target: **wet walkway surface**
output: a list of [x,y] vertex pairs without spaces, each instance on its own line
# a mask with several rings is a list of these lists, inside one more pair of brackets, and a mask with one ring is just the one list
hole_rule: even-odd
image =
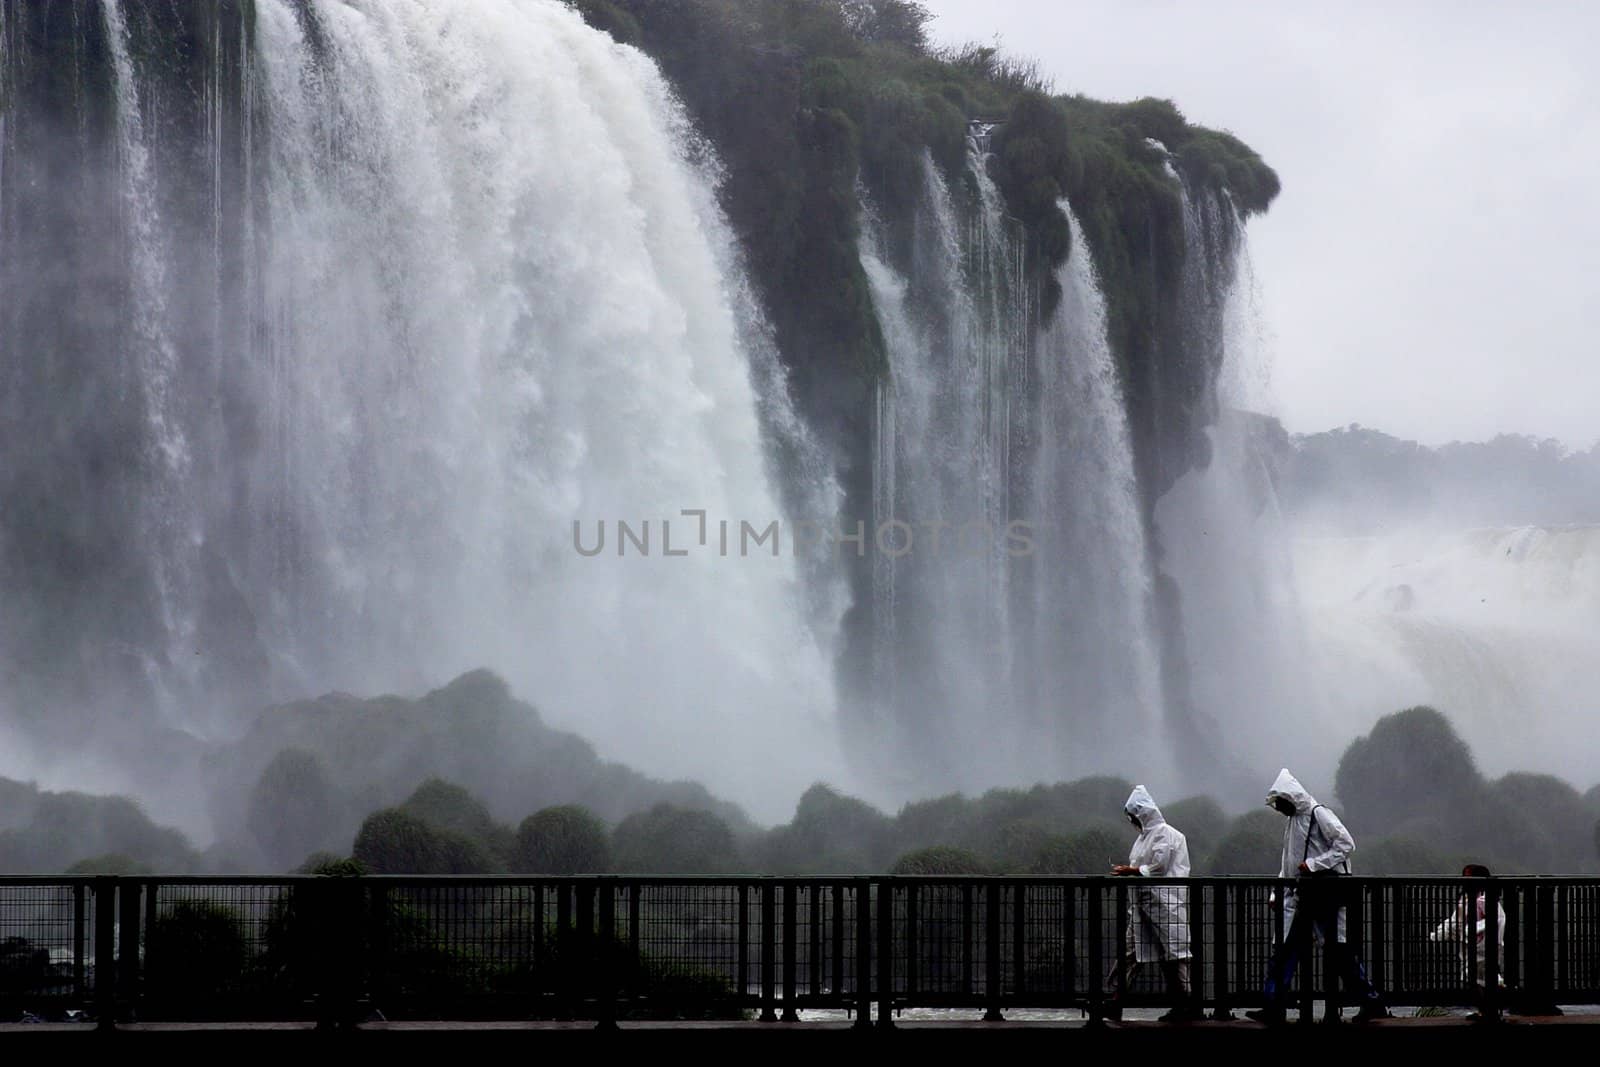
[[906,1012],[891,1028],[856,1028],[850,1020],[832,1018],[787,1022],[731,1021],[623,1021],[615,1031],[598,1031],[592,1021],[368,1021],[343,1030],[323,1030],[308,1022],[150,1022],[121,1024],[107,1031],[85,1023],[0,1024],[0,1048],[13,1047],[28,1034],[53,1044],[111,1040],[140,1044],[154,1039],[256,1049],[287,1044],[305,1048],[330,1042],[432,1044],[446,1040],[450,1046],[541,1043],[561,1045],[645,1041],[662,1046],[705,1040],[717,1044],[748,1044],[768,1050],[821,1043],[841,1051],[862,1043],[908,1043],[924,1047],[933,1040],[940,1051],[970,1051],[1044,1041],[1061,1048],[1216,1051],[1262,1049],[1286,1040],[1314,1042],[1317,1048],[1401,1048],[1423,1052],[1482,1051],[1487,1045],[1534,1050],[1566,1048],[1574,1039],[1590,1050],[1600,1035],[1600,1014],[1588,1012],[1549,1016],[1508,1016],[1497,1022],[1469,1019],[1465,1012],[1379,1020],[1362,1024],[1346,1020],[1269,1027],[1241,1018],[1170,1024],[1135,1017],[1116,1024],[1093,1025],[1072,1013],[1047,1013],[1054,1017],[1014,1017],[1002,1022],[986,1022],[967,1013]]

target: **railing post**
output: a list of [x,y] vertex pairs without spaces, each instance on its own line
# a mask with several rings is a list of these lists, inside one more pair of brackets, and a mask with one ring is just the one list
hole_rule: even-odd
[[824,953],[823,946],[824,927],[823,884],[816,882],[810,882],[807,889],[809,914],[808,963],[809,992],[814,998],[821,997],[824,991],[823,972]]
[[844,909],[845,889],[842,884],[834,883],[830,890],[832,905],[833,922],[831,933],[832,970],[830,988],[831,996],[838,999],[840,1003],[846,1003],[844,991],[844,941],[845,913]]
[[1365,917],[1371,933],[1371,951],[1366,957],[1370,981],[1381,990],[1390,990],[1392,986],[1387,974],[1387,926],[1386,922],[1390,893],[1390,883],[1386,881],[1372,883],[1372,905]]
[[749,925],[750,919],[749,882],[740,881],[737,891],[738,922],[737,967],[737,980],[736,995],[741,1005],[745,1003],[749,995],[750,980],[750,932]]
[[[374,1007],[381,1008],[387,998],[390,987],[388,976],[394,948],[392,941],[394,921],[388,886],[374,882],[369,888],[367,900],[367,926],[364,940],[368,974],[368,991]],[[542,970],[544,933],[542,908],[536,906],[533,928],[535,932],[532,945],[535,973],[541,986],[544,978]],[[536,890],[536,903],[542,891]],[[542,987],[536,990],[542,993]]]
[[[544,901],[545,887],[542,882],[532,885],[532,925],[534,933],[532,944],[532,957],[536,998],[543,1006],[550,979],[547,969],[548,951]],[[387,914],[387,894],[380,889],[374,896],[375,910],[380,919],[374,926],[381,931],[387,924],[382,920]],[[383,974],[381,959],[375,967],[375,974]]]
[[973,925],[974,920],[973,897],[974,888],[971,882],[962,884],[962,975],[961,992],[964,998],[972,998],[974,990],[974,963],[975,943]]
[[919,987],[919,958],[921,950],[919,920],[919,884],[913,881],[905,884],[904,931],[903,941],[905,965],[905,998],[908,1003],[914,1003]]
[[302,893],[309,912],[307,919],[318,944],[315,972],[320,983],[317,999],[317,1027],[326,1030],[347,1029],[355,1024],[366,970],[366,931],[370,927],[366,880],[339,878],[323,878],[307,883],[292,892]]
[[775,980],[776,926],[774,888],[771,878],[764,878],[760,884],[760,897],[762,948],[761,971],[761,1021],[766,1022],[778,1021],[775,1009]]
[[[1356,879],[1345,876],[1335,876],[1335,881],[1323,885],[1336,895],[1334,912],[1336,929],[1338,907],[1346,909],[1346,950],[1364,958],[1362,939],[1363,887]],[[1333,965],[1324,945],[1323,983],[1325,1000],[1324,1022],[1337,1022],[1341,1017],[1341,976]]]
[[87,925],[85,883],[79,882],[73,886],[73,979],[75,996],[81,1004],[86,996],[85,980],[86,976],[86,942],[85,938]]
[[1499,1022],[1499,1003],[1498,988],[1502,962],[1500,958],[1499,941],[1501,933],[1499,919],[1500,885],[1497,879],[1490,878],[1486,887],[1485,918],[1487,926],[1484,944],[1484,966],[1485,978],[1484,1001],[1482,1012],[1483,1019],[1490,1022]]
[[1027,955],[1026,932],[1027,910],[1027,883],[1020,881],[1013,883],[1013,907],[1012,911],[1013,925],[1013,994],[1019,1001],[1028,989],[1027,976]]
[[95,996],[97,1027],[102,1030],[113,1030],[116,1024],[117,960],[116,927],[117,922],[116,897],[118,878],[103,876],[94,879],[94,914]]
[[[1227,907],[1228,885],[1225,881],[1212,882],[1212,893],[1209,919],[1211,927],[1210,938],[1212,946],[1210,965],[1213,974],[1216,997],[1213,1018],[1220,1020],[1232,1019],[1228,986],[1229,954],[1229,933],[1227,921]],[[1195,976],[1197,987],[1195,994],[1198,1004],[1204,1005],[1204,980],[1203,972]]]
[[877,1027],[884,1029],[893,1028],[892,1010],[894,995],[894,954],[893,949],[895,884],[893,879],[886,878],[880,882],[877,904],[877,924],[878,950],[876,964],[878,984],[878,1008]]
[[1064,982],[1063,993],[1069,1004],[1079,995],[1076,983],[1076,894],[1074,882],[1062,882],[1059,887],[1062,895],[1062,970]]
[[575,882],[576,930],[576,941],[580,966],[576,979],[578,983],[578,997],[581,1003],[586,994],[592,997],[596,990],[596,977],[597,965],[595,921],[596,886],[593,878],[583,878]]
[[554,954],[557,972],[553,977],[558,996],[559,1013],[562,1018],[571,1020],[574,1016],[575,987],[578,977],[578,968],[576,964],[577,946],[572,917],[572,899],[576,885],[570,880],[560,880],[555,883],[557,898],[556,950]]
[[1299,964],[1297,970],[1300,981],[1300,1024],[1310,1024],[1314,1022],[1315,976],[1314,940],[1313,933],[1315,912],[1311,910],[1314,905],[1313,901],[1315,889],[1310,879],[1298,877],[1295,881],[1296,910],[1295,919],[1285,936],[1294,936],[1298,943]]
[[[140,958],[141,892],[143,887],[140,881],[130,878],[119,879],[118,890],[119,915],[118,926],[118,969],[117,980],[119,1017],[134,1018],[134,1004],[139,991]],[[150,885],[149,891],[154,894],[154,886]]]
[[596,978],[597,1018],[596,1030],[616,1030],[616,973],[614,965],[617,954],[615,950],[615,879],[602,876],[597,879],[598,907],[598,930],[595,974]]
[[[640,899],[643,895],[643,886],[631,877],[627,884],[627,943],[626,972],[619,983],[618,996],[632,1001],[645,986],[645,970],[638,946],[640,934]],[[741,908],[739,915],[739,984],[734,991],[734,997],[744,1001],[744,984],[747,978],[745,968],[750,946],[746,941],[746,924],[749,920],[742,910],[744,894],[738,895]]]
[[1533,893],[1538,902],[1534,941],[1537,945],[1537,1003],[1541,1010],[1554,1003],[1554,992],[1555,986],[1553,964],[1556,954],[1553,950],[1556,936],[1554,898],[1554,886],[1536,882]]
[[[1250,886],[1234,886],[1232,906],[1232,923],[1230,929],[1233,939],[1234,977],[1232,987],[1234,1000],[1238,1000],[1244,991],[1260,987],[1252,982],[1260,982],[1249,970],[1252,925],[1249,921]],[[1269,931],[1267,948],[1269,953],[1277,948],[1275,934],[1281,913],[1275,909],[1269,909]]]
[[856,1011],[855,1028],[863,1029],[871,1027],[872,988],[872,954],[871,901],[872,881],[863,877],[856,882],[856,897],[854,910],[856,929],[856,954],[854,972],[856,988]]
[[782,1020],[786,1022],[799,1022],[796,1005],[797,905],[797,884],[791,881],[783,885],[783,992],[784,1008]]
[[984,883],[985,903],[985,996],[987,1008],[984,1020],[994,1022],[1003,1021],[1001,1010],[1002,989],[1000,899],[1001,886],[997,881],[991,880]]
[[1104,957],[1103,904],[1100,880],[1089,878],[1086,882],[1087,890],[1087,925],[1089,944],[1089,1026],[1099,1026],[1104,1024],[1104,989],[1106,977]]

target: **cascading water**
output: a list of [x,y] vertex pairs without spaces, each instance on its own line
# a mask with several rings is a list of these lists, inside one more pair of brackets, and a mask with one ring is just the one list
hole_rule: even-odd
[[912,270],[903,278],[890,266],[880,226],[868,225],[861,254],[889,354],[890,378],[879,397],[875,531],[885,531],[882,546],[875,545],[876,622],[875,678],[888,732],[869,744],[894,754],[894,792],[905,794],[939,781],[970,788],[992,772],[976,754],[1014,739],[994,719],[1008,704],[1010,646],[1008,576],[1002,544],[1009,472],[1003,427],[1010,394],[1004,384],[1012,353],[1001,330],[1015,320],[986,315],[987,267],[1006,263],[1004,233],[985,233],[983,211],[975,213],[973,230],[965,234],[950,189],[931,158],[925,158],[923,190],[912,238]]
[[[1164,715],[1158,648],[1152,633],[1149,549],[1141,513],[1126,412],[1107,335],[1106,308],[1083,231],[1068,202],[1060,202],[1071,231],[1071,253],[1057,274],[1063,299],[1039,342],[1036,394],[1038,432],[1027,515],[1039,528],[1040,547],[1025,585],[1033,605],[1031,632],[1033,700],[1074,774],[1114,768],[1153,781],[1168,781],[1175,765]],[[1095,737],[1092,762],[1083,749],[1085,735]]]
[[877,530],[900,524],[874,557],[876,682],[869,716],[881,734],[875,749],[897,753],[897,792],[983,787],[1122,768],[1144,774],[1167,768],[1165,753],[1150,754],[1162,704],[1155,654],[1147,620],[1148,569],[1126,423],[1106,332],[1104,305],[1081,232],[1070,215],[1075,248],[1058,277],[1065,294],[1048,326],[1034,336],[1035,314],[1020,241],[987,174],[985,136],[972,136],[960,197],[928,157],[906,275],[892,267],[882,225],[869,215],[861,253],[889,354],[890,375],[878,398],[874,472]]
[[1252,280],[1242,246],[1244,224],[1226,193],[1195,192],[1183,183],[1186,254],[1181,294],[1182,356],[1218,368],[1199,402],[1205,454],[1158,499],[1153,512],[1159,571],[1171,581],[1177,594],[1167,617],[1167,690],[1187,702],[1182,729],[1193,743],[1228,755],[1229,765],[1214,770],[1210,786],[1239,799],[1254,795],[1259,767],[1293,765],[1313,775],[1330,775],[1338,750],[1328,739],[1344,732],[1328,721],[1324,696],[1308,674],[1306,631],[1295,593],[1290,543],[1258,435],[1265,398]]
[[[653,64],[554,1],[258,0],[250,17],[226,5],[178,13],[206,60],[196,86],[161,60],[175,51],[171,25],[140,0],[81,1],[56,11],[8,10],[5,75],[10,86],[45,77],[18,45],[66,36],[76,63],[48,75],[79,79],[77,115],[6,108],[0,244],[9,311],[0,326],[8,355],[33,350],[75,361],[69,390],[43,364],[9,370],[0,395],[7,412],[54,405],[24,426],[64,428],[35,436],[26,470],[0,459],[7,502],[64,500],[29,512],[32,528],[0,517],[0,586],[40,614],[7,618],[0,647],[38,653],[66,633],[42,677],[23,678],[27,657],[5,664],[16,702],[82,709],[164,703],[169,723],[204,734],[236,706],[338,687],[367,692],[422,687],[483,664],[606,752],[657,774],[693,776],[772,816],[836,760],[827,649],[837,599],[808,593],[791,550],[739,552],[738,525],[786,521],[769,442],[783,444],[797,506],[826,509],[837,495],[787,408],[781,376],[714,199],[714,167]],[[50,306],[99,282],[109,296],[102,313]],[[148,689],[118,683],[104,661],[132,655]],[[112,189],[95,186],[102,128],[114,141]],[[38,180],[89,167],[72,202]],[[98,252],[71,236],[87,227],[116,238]],[[648,538],[649,556],[620,539],[619,520]],[[115,105],[102,115],[94,90],[107,84]],[[733,548],[720,552],[720,522],[733,525]]]
[[1294,542],[1297,584],[1313,636],[1315,675],[1345,734],[1361,733],[1380,715],[1421,703],[1443,710],[1473,749],[1485,774],[1532,769],[1559,775],[1583,788],[1597,778],[1590,748],[1573,742],[1588,735],[1600,706],[1600,528],[1585,526],[1462,529],[1442,524],[1420,524],[1371,536],[1302,535]]

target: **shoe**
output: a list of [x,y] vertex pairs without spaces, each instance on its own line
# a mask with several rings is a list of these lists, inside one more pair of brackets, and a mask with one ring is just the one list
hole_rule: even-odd
[[1182,1022],[1199,1021],[1204,1018],[1203,1010],[1197,1007],[1187,1006],[1181,1006],[1173,1008],[1159,1017],[1158,1022]]
[[1102,1021],[1111,1022],[1121,1022],[1122,1018],[1122,1007],[1114,1005],[1107,1005],[1102,1008],[1100,1015]]
[[1269,1026],[1282,1025],[1287,1021],[1283,1009],[1265,1008],[1244,1012],[1247,1018]]
[[1391,1018],[1391,1014],[1386,1007],[1380,1004],[1367,1004],[1362,1007],[1353,1020],[1358,1023],[1365,1023],[1376,1019]]

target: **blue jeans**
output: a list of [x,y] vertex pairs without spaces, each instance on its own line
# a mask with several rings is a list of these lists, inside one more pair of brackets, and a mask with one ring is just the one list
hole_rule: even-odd
[[1298,892],[1294,920],[1269,962],[1264,990],[1268,1008],[1282,1011],[1287,1006],[1288,988],[1298,964],[1302,941],[1309,941],[1310,930],[1304,925],[1311,922],[1323,937],[1326,957],[1331,972],[1338,975],[1345,990],[1366,1006],[1381,1006],[1381,997],[1368,978],[1359,956],[1348,944],[1337,939],[1338,926],[1339,896],[1330,886],[1319,885],[1314,890]]

